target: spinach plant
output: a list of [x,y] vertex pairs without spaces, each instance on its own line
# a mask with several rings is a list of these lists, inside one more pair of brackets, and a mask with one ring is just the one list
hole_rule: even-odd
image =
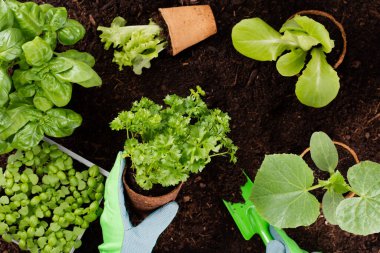
[[99,206],[99,201],[103,196],[104,189],[103,178],[98,167],[94,166],[80,172],[75,170],[71,157],[61,151],[55,146],[43,143],[25,151],[18,150],[15,154],[9,155],[6,170],[0,169],[0,188],[1,192],[0,203],[0,234],[5,241],[17,240],[21,249],[33,252],[70,252],[73,247],[78,248],[81,244],[79,237],[93,220],[100,216],[102,210]]
[[45,134],[54,137],[64,137],[72,134],[75,128],[81,125],[82,119],[80,115],[69,109],[59,108],[67,105],[71,99],[72,91],[72,84],[76,83],[84,87],[101,86],[101,79],[92,68],[96,61],[90,54],[71,49],[61,53],[53,52],[58,42],[63,45],[72,45],[82,39],[85,33],[84,27],[76,21],[68,18],[66,9],[62,7],[54,7],[48,4],[38,5],[32,2],[21,3],[14,0],[0,0],[0,135],[0,153],[6,153],[15,148],[26,149],[37,145],[42,139]]
[[[366,235],[380,232],[380,164],[370,161],[363,161],[349,168],[347,174],[348,184],[336,167],[338,163],[338,152],[330,138],[324,132],[317,132],[312,135],[310,142],[311,157],[318,169],[331,174],[328,180],[318,180],[317,184],[313,186],[314,180],[313,172],[300,156],[291,154],[276,154],[266,156],[256,176],[252,192],[252,199],[259,213],[272,225],[283,228],[292,228],[300,226],[307,226],[315,222],[320,213],[320,204],[317,198],[309,192],[319,188],[326,190],[322,200],[322,209],[324,216],[329,223],[339,225],[343,230],[360,235]],[[344,198],[343,194],[350,191],[357,196]]]
[[166,47],[167,43],[162,34],[162,28],[151,20],[148,25],[126,26],[126,20],[121,17],[116,17],[113,21],[110,27],[99,26],[98,29],[103,32],[100,36],[102,42],[105,43],[105,49],[108,50],[113,45],[114,48],[119,49],[114,51],[114,56],[113,61],[119,65],[119,69],[122,70],[124,66],[131,66],[135,74],[140,75],[143,68],[150,68],[150,61],[154,58],[158,57],[158,53],[162,51]]
[[206,164],[210,162],[212,157],[229,154],[231,162],[236,162],[236,147],[227,135],[230,131],[229,123],[230,117],[219,109],[209,109],[201,97],[206,93],[197,85],[197,91],[191,89],[191,95],[185,98],[174,95],[168,95],[164,100],[166,107],[157,104],[147,98],[143,98],[139,101],[134,102],[131,110],[121,112],[111,123],[111,129],[116,130],[126,130],[126,138],[124,149],[124,156],[129,157],[132,163],[131,167],[135,172],[135,178],[138,185],[145,190],[150,190],[155,183],[166,187],[176,185],[187,180],[190,173],[197,173],[203,170]]
[[[244,19],[234,26],[232,33],[232,39],[235,49],[242,54],[250,58],[260,61],[277,61],[276,66],[279,73],[284,76],[295,76],[302,72],[297,81],[295,93],[300,102],[308,106],[318,108],[323,107],[330,103],[337,95],[340,87],[339,78],[335,70],[326,60],[326,54],[331,52],[334,46],[334,42],[330,38],[329,33],[323,25],[306,16],[297,15],[284,23],[279,32],[275,30],[260,18]],[[308,52],[312,55],[310,61],[306,64]]]

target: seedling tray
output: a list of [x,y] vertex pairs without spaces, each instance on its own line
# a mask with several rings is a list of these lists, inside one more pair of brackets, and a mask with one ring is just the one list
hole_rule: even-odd
[[[54,141],[50,139],[45,137],[44,140],[45,141],[50,144],[52,145],[56,145],[59,149],[68,155],[77,162],[89,168],[95,164],[86,159],[72,151],[59,144]],[[106,177],[108,177],[109,172],[99,167],[99,170],[102,175]],[[80,241],[84,234],[87,229],[81,234],[76,238]],[[75,248],[73,247],[70,252],[70,253],[74,253],[75,252]],[[14,243],[18,245],[18,241],[14,240],[12,240]],[[103,199],[102,199],[98,201],[101,203]]]

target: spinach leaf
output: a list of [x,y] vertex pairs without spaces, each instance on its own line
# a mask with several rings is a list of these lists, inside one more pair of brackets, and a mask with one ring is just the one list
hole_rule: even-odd
[[43,90],[46,97],[47,98],[53,103],[57,106],[60,107],[64,106],[68,104],[71,98],[72,90],[72,84],[68,82],[63,82],[58,79],[52,74],[48,73],[49,74],[44,75],[42,79],[38,84],[42,89]]
[[0,0],[0,31],[12,27],[14,22],[13,12],[12,11],[7,5],[4,1],[5,0]]
[[44,121],[42,125],[42,128],[46,135],[53,137],[65,137],[70,135],[73,133],[74,129],[80,126],[82,122],[82,117],[78,114],[71,110],[67,109],[55,108],[56,109],[51,109],[47,111]]
[[91,67],[93,67],[95,64],[95,58],[90,54],[86,52],[81,52],[77,50],[73,49],[71,49],[60,53],[56,53],[57,56],[68,58],[80,61],[85,63]]
[[8,28],[0,33],[0,60],[6,62],[11,61],[18,57],[22,54],[22,50],[21,47],[24,41],[23,35],[22,34],[20,30],[16,28]]
[[7,72],[5,69],[0,68],[0,107],[5,105],[8,102],[9,98],[8,96],[12,86],[12,81]]
[[37,36],[31,41],[27,42],[22,45],[22,47],[25,57],[27,63],[32,66],[41,66],[41,65],[46,63],[47,62],[51,59],[53,55],[53,51],[48,43],[44,41],[44,40]]
[[49,27],[47,28],[52,31],[56,31],[60,29],[64,26],[67,21],[68,16],[66,8],[62,7],[57,7],[59,8],[52,8],[47,11],[45,15],[45,25]]
[[62,29],[58,30],[58,39],[61,44],[66,45],[73,45],[83,38],[86,32],[84,27],[77,21],[72,19],[68,19],[66,23]]
[[25,36],[25,38],[29,40],[34,38],[42,33],[45,19],[44,14],[36,3],[33,2],[19,3],[15,1],[8,1],[7,3],[13,11],[14,16],[18,26],[21,30]]
[[13,147],[19,149],[25,149],[25,147],[31,147],[35,146],[43,139],[44,135],[42,128],[38,122],[30,122],[19,131],[16,133],[13,139],[12,144]]

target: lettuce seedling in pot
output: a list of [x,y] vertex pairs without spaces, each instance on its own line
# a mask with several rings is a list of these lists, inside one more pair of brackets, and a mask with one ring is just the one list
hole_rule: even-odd
[[[297,15],[286,21],[278,32],[261,19],[259,18],[244,19],[234,26],[232,33],[232,39],[235,49],[242,54],[250,58],[260,61],[277,61],[276,66],[279,73],[283,76],[299,76],[296,85],[295,93],[300,102],[308,106],[319,108],[328,105],[337,95],[340,87],[338,74],[335,70],[343,60],[345,54],[346,44],[346,36],[342,25],[338,22],[330,15],[326,13],[318,11],[304,11],[300,13],[321,15],[328,18],[337,25],[341,32],[344,44],[344,48],[340,57],[334,67],[329,64],[326,59],[326,54],[330,53],[334,47],[334,42],[330,38],[329,33],[323,25],[316,21],[306,16]],[[312,57],[307,64],[308,54]]]

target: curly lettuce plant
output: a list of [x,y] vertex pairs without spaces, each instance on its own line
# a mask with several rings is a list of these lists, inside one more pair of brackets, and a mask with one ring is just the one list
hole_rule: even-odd
[[55,137],[63,137],[71,135],[76,127],[81,125],[82,119],[80,115],[69,109],[59,108],[66,106],[71,99],[73,82],[85,87],[92,87],[101,85],[101,79],[92,68],[96,60],[88,53],[71,50],[59,53],[54,51],[58,42],[63,45],[72,45],[82,39],[85,33],[84,27],[76,21],[68,18],[66,9],[62,7],[56,8],[48,4],[38,5],[32,2],[21,3],[13,0],[0,0],[0,135],[0,154],[8,152],[15,148],[20,149],[28,149],[38,144],[42,139],[44,135]]
[[[344,146],[346,145],[333,142],[324,132],[316,132],[311,136],[310,145],[311,158],[319,169],[330,174],[329,180],[319,180],[315,186],[313,173],[301,156],[290,154],[276,154],[266,156],[256,176],[252,192],[252,199],[259,213],[272,225],[282,228],[291,228],[310,225],[315,222],[320,213],[320,204],[315,196],[309,192],[319,188],[326,190],[322,200],[322,207],[323,215],[329,223],[339,225],[341,229],[359,235],[368,235],[380,232],[380,164],[372,161],[359,162],[356,157],[358,163],[348,169],[347,182],[340,172],[336,170],[339,159],[337,150],[334,143]],[[346,198],[342,195],[348,192],[352,192]]]
[[113,61],[119,65],[119,69],[122,70],[124,66],[131,66],[135,74],[140,75],[143,68],[150,68],[150,61],[154,58],[158,57],[158,55],[167,45],[165,38],[161,35],[162,31],[162,28],[151,20],[147,25],[126,26],[126,20],[121,17],[116,17],[113,21],[110,27],[99,26],[98,28],[102,33],[100,36],[102,42],[105,43],[105,49],[107,50],[112,46],[118,50],[114,50],[114,56]]
[[121,112],[111,123],[111,129],[116,130],[126,130],[127,134],[124,150],[124,156],[131,159],[131,167],[135,172],[135,180],[140,187],[146,190],[151,189],[155,183],[165,187],[176,185],[187,180],[190,173],[199,173],[210,162],[212,157],[229,154],[231,162],[236,162],[236,147],[227,135],[230,131],[229,123],[230,117],[219,109],[209,109],[201,97],[206,93],[197,85],[197,91],[191,90],[191,95],[185,98],[174,95],[168,95],[164,100],[166,107],[157,104],[147,98],[143,98],[139,101],[134,102],[131,110]]
[[[245,56],[260,61],[277,61],[276,66],[279,73],[284,76],[293,76],[297,75],[302,71],[297,81],[295,93],[300,102],[308,106],[318,108],[323,107],[330,103],[337,95],[340,87],[338,74],[331,65],[326,61],[326,54],[331,52],[334,46],[334,42],[330,38],[329,33],[323,25],[306,16],[297,15],[283,23],[279,33],[260,18],[244,19],[234,26],[232,33],[232,38],[233,44],[236,50]],[[308,56],[309,51],[312,57],[307,64]]]

